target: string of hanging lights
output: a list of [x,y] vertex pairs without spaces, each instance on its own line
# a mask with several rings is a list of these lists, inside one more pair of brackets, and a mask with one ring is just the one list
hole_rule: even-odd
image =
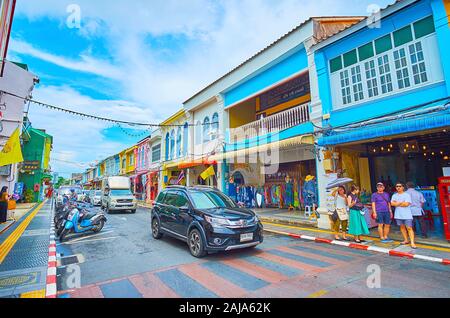
[[58,106],[53,105],[32,99],[23,97],[6,91],[0,90],[0,94],[5,94],[21,99],[25,102],[33,103],[33,104],[55,111],[66,113],[75,116],[88,119],[95,120],[117,124],[132,126],[136,126],[153,128],[170,127],[180,127],[190,126],[192,127],[199,126],[212,125],[209,123],[202,123],[202,122],[194,124],[164,124],[166,125],[147,123],[126,121],[113,119],[89,114],[75,111],[65,108]]

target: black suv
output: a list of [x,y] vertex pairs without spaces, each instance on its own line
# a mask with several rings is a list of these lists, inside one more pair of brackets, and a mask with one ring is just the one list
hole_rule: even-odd
[[217,189],[206,187],[193,187],[171,186],[162,191],[159,195],[151,212],[152,234],[155,239],[159,239],[166,234],[187,242],[191,253],[195,257],[203,257],[207,252],[222,251],[253,247],[263,242],[263,226],[254,212],[250,210],[238,207],[232,200]]

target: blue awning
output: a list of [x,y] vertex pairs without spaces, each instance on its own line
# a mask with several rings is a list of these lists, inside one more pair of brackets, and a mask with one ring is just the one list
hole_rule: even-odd
[[398,135],[406,134],[435,129],[442,128],[450,125],[450,114],[449,110],[443,111],[421,116],[418,118],[400,119],[390,122],[383,122],[378,124],[368,125],[363,127],[350,129],[344,132],[335,133],[331,135],[319,138],[318,142],[319,146],[330,146],[350,143]]

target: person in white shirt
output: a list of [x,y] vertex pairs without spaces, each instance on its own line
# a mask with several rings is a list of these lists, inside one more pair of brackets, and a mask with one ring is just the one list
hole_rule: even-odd
[[413,224],[415,228],[416,223],[419,222],[423,238],[427,238],[427,227],[424,218],[425,213],[424,212],[423,207],[426,201],[422,193],[416,190],[415,189],[415,184],[412,182],[408,182],[407,185],[408,190],[406,191],[411,197],[412,201],[411,208],[414,221]]
[[[405,187],[402,183],[398,182],[396,185],[397,192],[392,196],[391,202],[391,206],[395,207],[395,218],[398,226],[400,226],[401,232],[405,240],[400,244],[405,245],[411,244],[412,249],[417,249],[417,246],[415,244],[415,237],[413,227],[413,217],[411,209],[411,205],[412,201],[411,196],[405,192]],[[408,236],[409,235],[410,242],[409,243]]]

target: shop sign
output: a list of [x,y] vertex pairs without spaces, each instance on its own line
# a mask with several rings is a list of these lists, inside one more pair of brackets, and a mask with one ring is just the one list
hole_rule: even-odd
[[40,168],[40,162],[38,161],[24,161],[20,169],[21,170],[25,172],[29,172],[37,170]]
[[310,93],[310,88],[309,79],[308,75],[303,75],[287,82],[273,89],[268,92],[261,95],[260,100],[260,111],[264,111],[278,105],[288,102],[292,100],[306,95]]

